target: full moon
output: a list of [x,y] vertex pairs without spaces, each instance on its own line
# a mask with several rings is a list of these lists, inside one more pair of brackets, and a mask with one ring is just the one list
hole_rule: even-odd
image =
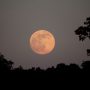
[[39,30],[35,32],[31,35],[29,42],[30,40],[30,44],[31,48],[35,53],[43,55],[48,54],[51,52],[52,52],[53,48],[54,50],[55,44],[55,38],[54,37],[49,31],[45,30]]

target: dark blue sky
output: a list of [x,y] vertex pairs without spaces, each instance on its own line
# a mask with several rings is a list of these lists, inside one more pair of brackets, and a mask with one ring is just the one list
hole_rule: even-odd
[[[79,42],[78,38],[75,34],[74,31],[81,25],[83,25],[83,23],[90,14],[90,0],[0,0],[0,52],[5,55],[5,57],[15,62],[15,66],[21,65],[25,68],[36,67],[38,66],[42,68],[46,68],[51,66],[53,65],[54,66],[57,64],[62,62],[67,64],[71,63],[75,63],[80,64],[83,60],[87,60],[90,59],[90,57],[87,57],[86,53],[86,49],[89,48],[90,48],[90,42],[88,39],[83,42]],[[34,31],[38,30],[39,29],[45,29],[49,31],[54,35],[56,40],[56,44],[55,48],[52,53],[42,56],[43,55],[39,55],[33,52],[32,51],[29,45],[29,38]]]

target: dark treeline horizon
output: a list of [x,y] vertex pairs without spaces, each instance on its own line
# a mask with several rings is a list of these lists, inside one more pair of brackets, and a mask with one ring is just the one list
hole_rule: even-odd
[[[16,67],[18,68],[13,68],[13,64],[14,64],[13,62],[6,59],[5,59],[3,55],[0,55],[0,76],[1,74],[0,79],[2,83],[2,80],[5,84],[6,82],[9,83],[10,81],[9,87],[14,81],[14,83],[16,82],[15,86],[18,82],[19,86],[20,84],[24,84],[24,85],[28,83],[29,84],[31,83],[35,85],[36,83],[36,85],[39,84],[39,85],[45,83],[46,83],[45,86],[48,83],[52,85],[53,84],[66,85],[70,83],[71,84],[75,83],[74,86],[78,85],[76,84],[78,83],[80,87],[80,83],[83,83],[84,85],[90,81],[90,61],[86,61],[82,62],[81,67],[80,67],[76,64],[72,63],[74,64],[67,65],[63,63],[57,64],[56,68],[53,66],[46,69],[47,70],[40,69],[40,67],[34,68],[36,67],[34,67],[27,69],[23,69],[23,67],[21,66]],[[58,87],[60,88],[63,86]],[[31,87],[30,85],[29,89]]]
[[46,69],[42,69],[39,67],[35,67],[37,68],[33,67],[26,69],[24,69],[21,65],[16,68],[13,67],[14,63],[14,62],[8,60],[4,57],[5,56],[1,54],[0,57],[0,71],[4,72],[7,71],[23,71],[36,72],[82,72],[80,71],[90,72],[90,61],[83,61],[80,66],[76,64],[72,63],[68,65],[67,65],[63,63],[57,64],[56,67],[52,66],[53,67],[49,67]]

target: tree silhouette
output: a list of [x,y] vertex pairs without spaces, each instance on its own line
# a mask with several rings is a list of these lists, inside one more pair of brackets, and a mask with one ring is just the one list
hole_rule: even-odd
[[[83,41],[87,38],[90,39],[90,17],[88,17],[84,23],[84,25],[79,27],[76,31],[75,29],[75,34],[79,36],[79,40],[82,41]],[[90,56],[90,49],[87,49],[87,55]]]
[[86,22],[84,22],[84,26],[80,26],[75,32],[75,34],[79,36],[79,40],[82,41],[86,39],[87,38],[89,38],[90,40],[90,18],[89,16],[86,20]]
[[57,72],[67,72],[68,70],[68,66],[63,63],[59,64],[57,64],[56,69]]
[[81,64],[83,71],[88,72],[90,72],[90,61],[85,61]]
[[54,72],[55,70],[54,66],[50,67],[52,68],[47,68],[47,70],[45,71],[50,72]]
[[80,72],[80,67],[76,64],[70,64],[69,67],[69,71],[72,72]]
[[19,67],[12,69],[17,72],[18,71],[19,72],[24,70],[22,66],[20,65]]
[[1,53],[0,55],[0,71],[8,71],[13,69],[12,64],[13,66],[13,62],[11,61],[7,61]]
[[[19,72],[23,71],[22,72],[24,71],[28,72],[26,71],[31,72],[55,72],[59,73],[72,72],[79,72],[81,69],[77,64],[73,64],[67,65],[63,63],[57,64],[56,69],[53,65],[51,68],[46,68],[48,69],[44,70],[39,67],[35,68],[35,67],[30,68],[32,69],[23,69],[23,67],[21,65],[16,68],[13,68],[13,64],[15,64],[11,61],[9,61],[6,59],[5,58],[1,53],[0,56],[0,71],[14,71]],[[85,70],[90,71],[90,61],[85,61],[81,64],[82,68],[82,70],[85,71]]]

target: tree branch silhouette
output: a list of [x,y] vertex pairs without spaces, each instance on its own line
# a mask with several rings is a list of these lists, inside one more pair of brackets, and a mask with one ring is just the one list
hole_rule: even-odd
[[87,38],[89,38],[90,40],[90,18],[89,16],[86,20],[86,22],[84,22],[84,26],[80,26],[76,31],[75,29],[75,34],[79,36],[79,40],[82,41],[83,41]]
[[[90,17],[88,17],[84,23],[84,25],[79,27],[76,31],[75,29],[75,34],[78,35],[80,41],[84,41],[87,37],[90,41]],[[87,56],[90,56],[90,49],[87,49]]]

